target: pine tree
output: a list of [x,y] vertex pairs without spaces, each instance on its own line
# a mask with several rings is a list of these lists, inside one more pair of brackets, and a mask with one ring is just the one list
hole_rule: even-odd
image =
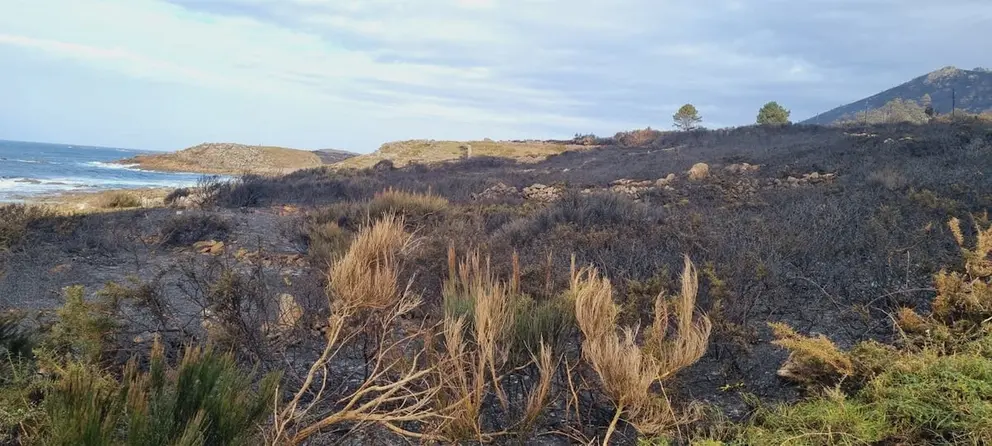
[[684,104],[673,116],[674,126],[679,129],[685,131],[693,130],[699,128],[699,124],[702,120],[701,116],[699,116],[697,109],[691,104]]

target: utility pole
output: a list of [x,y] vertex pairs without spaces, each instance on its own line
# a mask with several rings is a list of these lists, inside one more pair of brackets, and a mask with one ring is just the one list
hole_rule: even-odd
[[869,100],[866,99],[865,103],[864,120],[864,126],[867,127],[868,123],[869,104]]
[[952,88],[952,110],[951,114],[952,118],[952,122],[955,118],[956,100],[956,90]]

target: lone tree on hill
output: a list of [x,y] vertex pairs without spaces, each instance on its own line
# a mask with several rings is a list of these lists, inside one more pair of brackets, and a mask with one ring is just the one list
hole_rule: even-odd
[[673,116],[674,126],[679,129],[685,131],[693,130],[699,128],[699,124],[702,120],[701,116],[699,116],[697,109],[691,104],[684,104]]
[[772,101],[764,105],[759,111],[757,117],[757,124],[762,125],[782,125],[790,123],[789,118],[791,112],[780,105],[776,102]]

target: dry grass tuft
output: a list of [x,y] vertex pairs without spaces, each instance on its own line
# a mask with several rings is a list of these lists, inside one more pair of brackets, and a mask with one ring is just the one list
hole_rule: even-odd
[[[649,329],[646,342],[648,349],[659,363],[659,379],[662,380],[699,360],[705,352],[712,329],[712,323],[707,316],[696,312],[696,303],[698,291],[698,272],[686,256],[681,283],[681,292],[674,300],[668,301],[662,293],[655,299],[654,322]],[[674,319],[675,328],[674,333],[670,333],[670,319]]]
[[401,215],[413,218],[418,218],[441,213],[450,205],[446,198],[429,192],[425,193],[410,192],[389,188],[381,192],[376,193],[374,197],[369,203],[368,208],[370,215],[377,216],[391,214]]
[[382,310],[396,305],[402,296],[398,282],[400,271],[398,257],[411,247],[412,236],[405,231],[403,218],[387,215],[375,223],[360,230],[346,254],[336,261],[330,270],[327,291],[334,312],[343,315],[350,315],[361,310]]
[[575,303],[575,316],[580,329],[587,339],[600,339],[610,333],[615,333],[619,311],[612,298],[613,292],[612,286],[609,280],[600,276],[596,268],[585,268],[572,275],[570,290],[571,297]]
[[527,397],[524,416],[521,422],[521,433],[529,432],[536,424],[547,405],[552,388],[552,379],[557,368],[557,364],[553,357],[552,349],[546,344],[542,342],[538,353],[532,357],[533,364],[537,367],[539,374],[537,382]]
[[[661,295],[656,302],[656,320],[651,330],[652,345],[644,347],[637,345],[637,328],[625,327],[618,334],[615,321],[619,312],[612,296],[612,287],[607,279],[600,277],[596,270],[587,268],[573,274],[570,293],[574,300],[577,323],[585,338],[582,344],[582,355],[599,377],[601,388],[616,406],[615,415],[605,435],[603,444],[607,445],[621,416],[626,413],[626,420],[644,434],[659,434],[688,421],[690,417],[677,415],[664,393],[656,394],[650,390],[655,383],[659,384],[676,372],[698,360],[705,350],[712,324],[705,315],[695,317],[697,274],[687,258],[681,296],[669,304]],[[668,333],[669,317],[674,315],[676,330],[672,335]]]

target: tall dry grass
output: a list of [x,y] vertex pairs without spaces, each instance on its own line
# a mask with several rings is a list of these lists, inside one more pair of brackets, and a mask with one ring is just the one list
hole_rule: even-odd
[[669,301],[664,294],[659,294],[654,304],[654,320],[648,331],[646,342],[648,350],[659,363],[659,380],[663,380],[675,373],[697,362],[705,353],[712,330],[712,323],[708,316],[696,312],[696,301],[698,293],[698,272],[687,256],[684,261],[680,293]]
[[[593,268],[586,268],[573,273],[570,292],[575,304],[575,314],[578,325],[583,334],[582,355],[599,378],[600,385],[604,393],[616,406],[616,411],[604,437],[603,444],[607,445],[622,415],[639,431],[646,434],[659,434],[689,420],[686,416],[676,413],[664,392],[663,382],[674,374],[697,361],[705,351],[711,330],[711,323],[707,317],[695,311],[698,277],[692,264],[687,257],[682,278],[682,291],[671,302],[660,294],[656,300],[654,322],[648,331],[644,345],[638,345],[637,327],[624,327],[618,331],[616,323],[619,308],[613,300],[612,285]],[[651,390],[656,384],[662,389],[657,393]]]
[[400,271],[399,256],[411,247],[412,237],[404,228],[404,220],[391,214],[383,217],[375,223],[361,229],[347,252],[337,261],[333,263],[328,276],[327,294],[330,300],[332,311],[340,316],[349,316],[360,310],[383,310],[395,305],[400,299],[403,293],[398,283]]
[[451,441],[473,438],[481,441],[486,438],[480,425],[480,415],[487,396],[491,391],[505,408],[508,404],[506,395],[501,387],[502,369],[509,357],[511,336],[514,318],[512,299],[508,286],[495,278],[491,271],[489,257],[484,260],[478,251],[472,252],[458,263],[453,245],[448,252],[449,267],[457,264],[456,268],[449,271],[449,277],[444,286],[444,320],[442,333],[444,341],[444,356],[439,369],[438,381],[442,391],[441,407],[448,411],[449,420],[442,429]]
[[[423,327],[398,334],[393,328],[401,326],[399,321],[420,305],[420,298],[399,287],[398,281],[402,268],[400,256],[412,244],[412,237],[403,228],[403,219],[388,215],[369,226],[361,229],[347,252],[331,268],[327,290],[331,311],[326,329],[325,347],[319,358],[312,364],[299,387],[286,404],[274,403],[273,425],[267,443],[274,445],[293,445],[302,443],[329,427],[346,423],[358,427],[368,424],[376,424],[406,436],[417,437],[423,435],[403,428],[403,423],[414,422],[431,423],[441,415],[431,406],[439,389],[429,381],[435,372],[434,366],[424,366],[422,341],[426,332]],[[346,344],[356,336],[358,330],[350,330],[348,324],[360,314],[376,316],[367,319],[381,325],[375,330],[377,350],[370,362],[367,377],[356,389],[341,397],[330,396],[327,385],[332,361]]]

